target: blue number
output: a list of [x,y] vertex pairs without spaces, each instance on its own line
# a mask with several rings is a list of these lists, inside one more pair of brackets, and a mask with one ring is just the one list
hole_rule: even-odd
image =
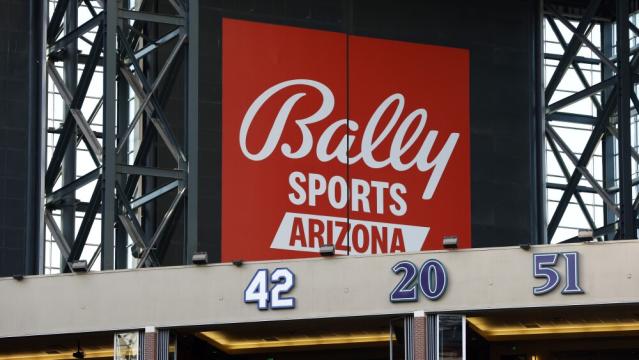
[[258,304],[258,309],[263,310],[267,310],[268,308],[269,297],[268,286],[268,270],[264,269],[259,269],[254,275],[246,288],[244,292],[244,303],[252,303],[254,302]]
[[430,300],[437,300],[443,295],[447,287],[447,274],[443,264],[437,260],[433,259],[429,259],[423,264],[420,270],[420,287],[423,294]]
[[580,288],[579,283],[579,275],[578,252],[567,252],[562,254],[566,261],[566,284],[563,290],[562,289],[562,294],[580,294],[585,292]]
[[403,271],[404,275],[402,279],[392,291],[390,295],[390,302],[413,302],[417,301],[417,285],[415,281],[417,273],[417,269],[416,265],[409,261],[402,261],[393,266],[392,271],[397,274]]
[[271,282],[276,285],[271,290],[271,309],[290,309],[295,307],[295,298],[285,298],[280,296],[280,294],[286,294],[294,287],[295,281],[294,274],[287,268],[276,268],[271,275]]
[[[281,294],[285,294],[291,291],[295,284],[295,277],[292,271],[287,268],[276,268],[272,273],[270,279],[268,269],[258,269],[244,291],[244,303],[257,303],[258,309],[263,310],[274,309],[290,309],[295,307],[295,298],[289,297],[282,297]],[[269,290],[269,280],[274,286]]]
[[558,254],[533,254],[533,261],[534,265],[533,274],[535,278],[546,278],[546,283],[541,286],[535,287],[533,289],[534,295],[541,295],[549,292],[556,288],[560,281],[560,274],[552,267],[557,263]]

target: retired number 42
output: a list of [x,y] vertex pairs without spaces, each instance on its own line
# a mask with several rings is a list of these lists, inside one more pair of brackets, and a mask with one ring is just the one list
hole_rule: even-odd
[[295,298],[282,296],[291,291],[295,285],[295,276],[291,270],[287,268],[277,268],[269,274],[269,270],[265,269],[260,269],[256,271],[246,288],[244,292],[244,303],[256,303],[259,310],[278,309],[291,309],[295,308]]

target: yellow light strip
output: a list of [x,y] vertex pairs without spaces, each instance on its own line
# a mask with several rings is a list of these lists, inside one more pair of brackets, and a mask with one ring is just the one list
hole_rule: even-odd
[[508,337],[558,334],[602,333],[639,331],[639,323],[635,322],[595,323],[575,324],[542,325],[537,328],[528,328],[520,326],[495,326],[491,325],[487,318],[477,317],[467,317],[469,324],[484,337],[490,340],[497,340]]
[[253,350],[279,348],[331,345],[358,344],[365,343],[385,343],[389,341],[390,337],[388,332],[384,332],[365,334],[331,335],[319,336],[288,337],[273,341],[261,340],[235,340],[229,337],[223,331],[208,331],[200,333],[201,336],[222,350],[228,353],[232,353],[243,352]]
[[[71,353],[76,350],[68,350],[70,351],[66,354],[61,353],[57,354],[29,353],[0,354],[0,360],[20,360],[24,359],[45,360],[62,360],[73,359]],[[113,350],[98,350],[94,351],[85,351],[85,359],[96,358],[113,357]]]

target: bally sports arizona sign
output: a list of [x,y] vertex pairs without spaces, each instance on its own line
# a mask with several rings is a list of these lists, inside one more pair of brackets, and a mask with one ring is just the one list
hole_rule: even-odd
[[470,247],[469,56],[468,50],[354,36],[340,33],[228,19],[223,20],[222,55],[223,96],[222,153],[222,260],[264,260],[317,256],[320,244],[333,244],[337,254],[379,254],[411,252],[441,248],[443,235],[458,236],[460,247]]

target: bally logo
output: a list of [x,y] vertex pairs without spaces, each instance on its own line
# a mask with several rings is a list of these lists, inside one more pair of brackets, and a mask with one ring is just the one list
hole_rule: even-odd
[[337,254],[378,254],[411,252],[441,248],[441,238],[446,235],[458,235],[461,247],[470,247],[469,58],[467,50],[353,36],[339,33],[224,19],[222,53],[223,98],[222,105],[222,261],[235,259],[260,260],[315,256],[322,244],[334,244]]

